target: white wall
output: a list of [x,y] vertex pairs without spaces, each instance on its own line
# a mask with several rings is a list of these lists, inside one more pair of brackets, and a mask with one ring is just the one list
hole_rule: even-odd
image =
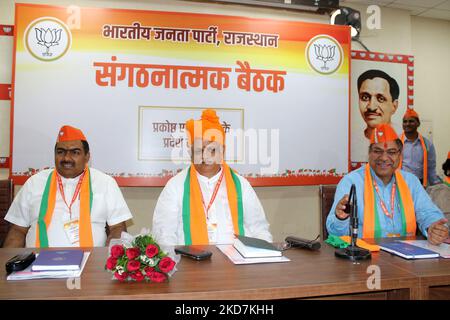
[[[450,89],[446,75],[450,71],[448,58],[450,51],[449,22],[423,18],[411,18],[408,12],[394,9],[382,9],[382,25],[380,30],[363,30],[361,39],[372,51],[415,55],[416,61],[415,105],[419,113],[433,122],[433,135],[438,153],[438,164],[441,164],[450,148],[449,103],[444,98]],[[281,241],[288,235],[295,235],[307,238],[314,238],[320,231],[319,195],[317,185],[306,187],[258,187],[256,191],[265,209],[275,241]],[[239,16],[318,22],[327,23],[329,17],[317,15],[287,11],[231,5],[209,4],[167,0],[145,1],[76,1],[76,5],[107,7],[224,14]],[[133,224],[128,229],[133,233],[139,232],[141,227],[150,227],[154,208],[159,194],[163,188],[122,188],[126,200],[134,216]],[[0,41],[0,80],[11,78],[12,44],[3,45]],[[0,24],[14,24],[14,6],[13,1],[0,0]],[[19,2],[41,3],[67,5],[74,4],[74,1],[23,1]],[[8,131],[1,129],[6,125],[3,121],[0,125],[0,135],[9,135]],[[360,10],[365,20],[365,7],[349,5]],[[0,178],[5,178],[8,174],[6,170],[0,169]],[[363,50],[359,44],[353,42],[353,49]],[[0,103],[0,112],[5,112],[5,105]],[[91,156],[95,157],[95,150]]]

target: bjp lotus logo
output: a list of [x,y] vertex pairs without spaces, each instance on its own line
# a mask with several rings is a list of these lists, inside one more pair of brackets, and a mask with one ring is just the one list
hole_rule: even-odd
[[25,46],[30,54],[34,57],[42,61],[53,61],[58,59],[66,53],[70,47],[71,43],[71,34],[69,28],[61,21],[55,18],[45,17],[44,18],[40,18],[30,23],[25,32],[24,43],[25,41]]
[[310,40],[307,45],[305,55],[307,58],[308,63],[312,69],[321,74],[327,75],[335,72],[339,69],[342,64],[343,60],[343,51],[341,46],[337,40],[330,36],[326,35],[318,35]]
[[314,48],[316,57],[316,59],[323,61],[323,66],[320,68],[323,70],[329,70],[329,67],[325,66],[328,61],[333,61],[334,59],[336,46],[334,45],[324,45],[314,44]]
[[61,35],[62,29],[56,29],[50,30],[49,28],[45,30],[44,28],[34,28],[36,32],[36,39],[38,40],[37,44],[41,45],[46,47],[46,52],[42,53],[43,56],[51,56],[54,54],[50,52],[50,47],[59,45],[59,41],[61,40]]

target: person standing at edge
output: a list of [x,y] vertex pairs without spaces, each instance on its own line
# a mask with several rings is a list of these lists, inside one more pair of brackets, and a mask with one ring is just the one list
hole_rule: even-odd
[[434,146],[430,141],[421,135],[418,131],[420,124],[419,116],[416,111],[408,108],[403,117],[403,129],[404,131],[401,137],[403,146],[402,169],[412,173],[417,176],[425,188],[430,185],[441,183],[436,173],[436,154]]

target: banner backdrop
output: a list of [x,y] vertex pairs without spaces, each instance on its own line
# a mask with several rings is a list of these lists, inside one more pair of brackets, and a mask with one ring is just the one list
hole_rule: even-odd
[[350,37],[348,27],[307,23],[204,14],[73,7],[68,8],[40,5],[16,4],[12,144],[12,175],[16,183],[23,183],[28,176],[43,168],[53,166],[53,150],[59,128],[66,124],[80,128],[85,134],[91,147],[91,165],[115,177],[122,186],[160,186],[189,163],[184,124],[190,118],[198,119],[205,108],[215,108],[226,133],[226,158],[230,165],[256,185],[300,185],[336,183],[349,168],[349,75]]

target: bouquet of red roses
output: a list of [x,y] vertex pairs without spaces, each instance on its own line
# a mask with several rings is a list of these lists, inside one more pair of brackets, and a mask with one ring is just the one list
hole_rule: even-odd
[[145,234],[134,237],[130,246],[130,241],[120,241],[120,244],[114,244],[110,245],[110,255],[106,262],[105,268],[113,273],[115,279],[122,281],[135,281],[140,282],[144,280],[154,282],[165,282],[175,271],[176,262],[164,252],[150,234]]

